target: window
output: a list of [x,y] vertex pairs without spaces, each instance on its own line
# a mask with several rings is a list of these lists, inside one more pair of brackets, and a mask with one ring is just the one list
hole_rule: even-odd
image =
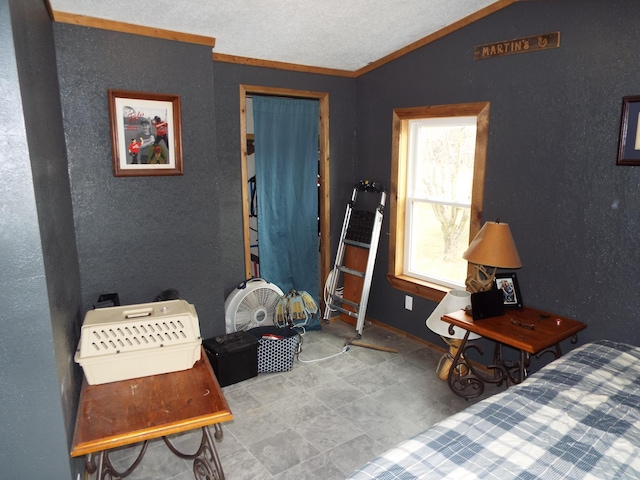
[[461,256],[480,227],[488,130],[489,102],[399,109],[394,110],[390,227],[389,280],[394,288],[437,301],[451,288],[464,288],[469,264]]

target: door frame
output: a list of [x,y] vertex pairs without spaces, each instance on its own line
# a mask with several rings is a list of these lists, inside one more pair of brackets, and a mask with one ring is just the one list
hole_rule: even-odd
[[[329,140],[329,93],[323,92],[288,89],[240,84],[240,135],[242,198],[243,232],[244,244],[245,278],[251,278],[250,243],[249,212],[249,196],[247,172],[247,134],[246,101],[247,95],[266,95],[319,100],[319,174],[320,178],[319,193],[320,257],[320,279],[327,279],[330,269],[330,195]],[[324,282],[320,281],[318,294],[324,309]]]

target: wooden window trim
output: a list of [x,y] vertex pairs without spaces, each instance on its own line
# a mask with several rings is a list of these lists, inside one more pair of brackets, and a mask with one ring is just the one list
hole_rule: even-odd
[[407,293],[439,302],[451,288],[414,278],[403,274],[404,257],[406,193],[406,159],[408,143],[408,121],[414,119],[465,116],[476,116],[477,120],[476,149],[475,153],[470,220],[470,231],[469,242],[473,239],[481,227],[487,152],[489,132],[489,120],[490,102],[477,102],[463,104],[402,108],[394,109],[393,113],[390,200],[390,225],[388,279],[392,287]]

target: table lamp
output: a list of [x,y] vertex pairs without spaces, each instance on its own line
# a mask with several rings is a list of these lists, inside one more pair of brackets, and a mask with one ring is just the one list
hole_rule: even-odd
[[[441,358],[438,364],[436,371],[440,379],[446,380],[454,357],[466,332],[466,330],[452,326],[453,334],[449,331],[450,324],[441,320],[442,316],[456,311],[461,310],[470,305],[470,293],[463,290],[450,290],[427,319],[426,324],[429,329],[440,336],[450,349]],[[478,334],[470,333],[469,340],[480,338]],[[467,372],[459,372],[464,375]]]
[[[462,257],[474,265],[474,269],[466,279],[467,290],[473,293],[486,291],[492,289],[497,268],[518,268],[522,266],[508,223],[500,223],[499,219],[494,222],[486,222],[467,248]],[[492,271],[487,270],[487,267],[493,267]]]

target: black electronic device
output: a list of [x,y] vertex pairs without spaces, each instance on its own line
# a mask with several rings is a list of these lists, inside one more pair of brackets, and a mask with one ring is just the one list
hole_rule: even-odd
[[504,315],[504,299],[502,291],[497,289],[494,289],[483,292],[472,293],[471,297],[472,317],[474,321],[499,316]]

